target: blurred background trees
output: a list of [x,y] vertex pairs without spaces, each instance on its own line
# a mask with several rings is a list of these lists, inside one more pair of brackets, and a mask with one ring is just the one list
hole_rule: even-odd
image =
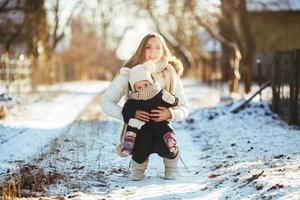
[[[6,74],[8,68],[12,68],[9,60],[21,58],[30,60],[31,66],[31,83],[33,87],[38,84],[50,84],[62,81],[99,79],[111,80],[122,65],[134,52],[143,36],[149,32],[156,31],[163,35],[173,54],[181,60],[185,68],[184,76],[191,77],[209,84],[216,83],[228,84],[228,91],[238,93],[242,82],[244,93],[250,93],[252,82],[258,80],[258,70],[255,60],[263,54],[269,53],[273,50],[286,50],[286,43],[284,34],[278,35],[270,41],[264,37],[264,25],[271,24],[274,17],[284,20],[288,15],[293,15],[297,21],[300,13],[295,10],[300,4],[292,0],[213,0],[209,1],[199,0],[131,0],[127,1],[117,0],[76,0],[72,1],[54,0],[0,0],[0,28],[1,80],[14,79]],[[285,30],[293,29],[290,35],[297,35],[299,31],[292,22]],[[263,78],[270,80],[270,68],[269,66],[263,70]],[[283,42],[280,48],[274,47],[278,40]],[[280,26],[275,30],[279,33],[285,31]],[[265,32],[272,35],[272,29],[269,33],[266,28]],[[279,15],[284,10],[286,15]],[[300,47],[294,44],[293,48]]]

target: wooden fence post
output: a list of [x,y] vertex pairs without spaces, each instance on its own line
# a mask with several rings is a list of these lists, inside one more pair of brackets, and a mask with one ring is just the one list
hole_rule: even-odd
[[297,49],[296,66],[295,64],[296,68],[296,74],[295,72],[296,81],[296,92],[295,90],[296,94],[295,99],[296,103],[297,115],[297,119],[298,123],[297,123],[300,127],[300,115],[299,117],[300,113],[300,49]]
[[10,60],[9,55],[7,52],[4,54],[4,58],[5,74],[5,85],[7,94],[10,94]]
[[299,107],[298,102],[299,104],[298,99],[300,99],[299,95],[300,75],[300,71],[299,73],[300,63],[299,61],[300,57],[300,51],[298,48],[297,50],[293,50],[291,53],[291,59],[289,79],[290,90],[289,109],[289,117],[288,117],[290,125],[291,124],[297,124],[298,122],[298,105]]
[[272,74],[272,110],[276,113],[280,112],[279,111],[279,107],[280,93],[280,54],[279,52],[275,52],[273,57]]
[[[258,81],[259,89],[261,87],[262,83],[262,71],[261,60],[259,59],[257,59],[256,62],[258,70]],[[262,96],[261,92],[259,92],[260,100],[261,102],[262,100]]]

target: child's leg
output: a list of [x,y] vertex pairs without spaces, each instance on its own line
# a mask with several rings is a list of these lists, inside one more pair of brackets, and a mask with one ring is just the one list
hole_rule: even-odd
[[132,131],[127,131],[125,134],[124,140],[124,144],[121,152],[126,156],[130,155],[132,151],[135,141],[136,135],[136,133]]
[[163,139],[166,144],[168,147],[170,151],[171,152],[176,152],[177,150],[177,144],[175,134],[172,132],[168,132],[163,135]]

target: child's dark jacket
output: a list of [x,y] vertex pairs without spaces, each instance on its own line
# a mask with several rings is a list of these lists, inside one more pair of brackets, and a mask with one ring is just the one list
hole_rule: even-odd
[[[129,96],[129,98],[123,107],[122,114],[125,122],[130,126],[136,127],[137,129],[141,129],[141,125],[139,126],[140,125],[134,126],[135,122],[140,120],[138,120],[134,119],[136,110],[141,110],[150,113],[151,110],[155,109],[159,106],[168,108],[171,107],[175,107],[178,103],[178,99],[174,96],[169,93],[165,90],[161,90],[160,86],[157,84],[153,84],[148,88],[139,93],[135,92],[131,92]],[[147,124],[154,124],[158,122],[149,121],[151,122],[147,122]],[[164,121],[163,123],[169,123],[168,121]],[[140,121],[144,126],[145,123]]]

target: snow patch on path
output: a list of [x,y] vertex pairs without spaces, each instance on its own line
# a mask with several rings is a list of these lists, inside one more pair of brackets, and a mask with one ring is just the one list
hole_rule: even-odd
[[[28,96],[27,98],[21,97],[22,108],[19,112],[0,121],[0,173],[5,172],[9,168],[14,168],[17,166],[15,162],[16,161],[23,163],[42,150],[44,146],[48,144],[50,140],[58,136],[65,131],[66,127],[75,120],[80,113],[94,97],[108,86],[108,82],[92,81],[94,82],[79,82],[60,84],[52,86],[38,88],[38,91],[43,94],[43,98],[33,101]],[[47,98],[47,94],[48,92],[50,97],[54,92],[58,94],[53,98]]]

